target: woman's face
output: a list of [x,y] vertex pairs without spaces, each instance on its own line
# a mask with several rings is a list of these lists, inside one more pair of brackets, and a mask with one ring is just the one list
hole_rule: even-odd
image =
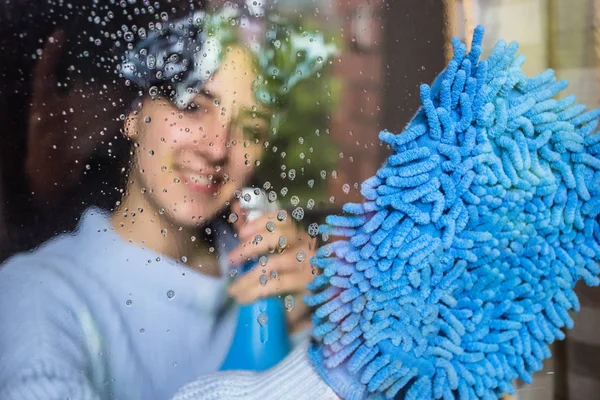
[[212,219],[234,196],[235,190],[244,186],[263,152],[263,141],[267,134],[271,117],[255,99],[253,88],[256,72],[250,53],[243,49],[234,47],[228,50],[219,69],[205,85],[188,108],[182,111],[165,99],[145,100],[140,111],[128,118],[126,132],[137,145],[128,191],[130,196],[141,192],[154,211],[164,215],[180,226],[191,226]]

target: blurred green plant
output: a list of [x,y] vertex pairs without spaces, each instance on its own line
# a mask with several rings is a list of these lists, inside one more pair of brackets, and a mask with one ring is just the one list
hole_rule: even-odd
[[[277,120],[271,131],[267,150],[255,175],[257,183],[277,192],[281,204],[286,207],[293,196],[297,196],[301,202],[297,204],[304,207],[311,198],[316,204],[328,200],[327,185],[323,175],[329,172],[336,165],[338,150],[331,138],[330,131],[331,116],[337,107],[340,90],[340,81],[334,78],[332,68],[334,59],[313,58],[304,51],[298,51],[296,46],[288,46],[284,52],[282,46],[277,53],[276,64],[287,70],[292,66],[304,66],[299,75],[313,69],[310,63],[325,63],[324,67],[318,71],[311,72],[312,76],[296,82],[285,95],[277,98],[276,109]],[[296,32],[319,32],[317,28],[323,25],[322,21],[295,20]],[[277,76],[265,77],[264,83],[267,87],[273,84],[278,87],[282,83]],[[311,41],[310,34],[301,35],[302,40]],[[334,37],[327,32],[320,32],[323,37]]]
[[[331,114],[338,104],[339,83],[326,73],[304,81],[290,92],[283,119],[270,135],[268,148],[255,175],[262,184],[269,182],[272,188],[277,191],[279,197],[288,198],[298,196],[304,205],[311,198],[317,203],[328,199],[326,181],[322,175],[329,172],[336,165],[338,151],[330,135]],[[284,206],[285,201],[279,199]]]

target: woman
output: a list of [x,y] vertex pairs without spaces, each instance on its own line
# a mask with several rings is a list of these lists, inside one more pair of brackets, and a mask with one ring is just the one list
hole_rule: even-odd
[[[296,82],[293,74],[283,89],[257,77],[270,60],[261,60],[256,40],[257,24],[241,29],[253,16],[241,16],[235,8],[227,8],[215,15],[195,15],[153,30],[145,39],[129,49],[119,70],[129,85],[136,85],[143,95],[134,101],[123,121],[123,134],[132,144],[132,157],[123,198],[113,214],[91,207],[84,214],[75,234],[58,236],[32,253],[14,256],[0,271],[0,314],[4,319],[0,333],[0,399],[165,399],[198,376],[218,370],[228,350],[235,327],[236,311],[226,300],[228,293],[241,304],[262,296],[301,292],[313,276],[308,260],[314,252],[310,236],[292,223],[290,218],[280,222],[273,213],[247,223],[236,199],[237,190],[248,184],[256,162],[264,152],[264,140],[276,114],[277,97]],[[264,286],[259,281],[264,270],[257,268],[226,289],[239,264],[282,246],[281,236],[286,239],[285,251],[269,257],[267,268],[277,272]],[[218,40],[206,40],[202,33],[229,24],[234,19],[243,21],[235,38],[224,27]],[[300,250],[307,255],[302,262],[295,257]],[[275,222],[275,231],[265,229],[268,222]],[[150,67],[150,57],[160,62]],[[329,50],[314,57],[327,57]]]

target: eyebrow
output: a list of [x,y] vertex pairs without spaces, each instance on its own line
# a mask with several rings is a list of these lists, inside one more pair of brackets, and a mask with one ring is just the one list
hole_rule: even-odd
[[268,113],[259,111],[255,111],[247,109],[244,109],[239,111],[239,118],[249,117],[253,119],[257,119],[264,120],[267,125],[270,121],[271,117]]
[[[243,108],[245,109],[240,110],[238,116],[239,119],[246,117],[250,117],[250,118],[255,120],[257,119],[262,120],[269,125],[271,119],[271,115],[267,112],[255,110],[255,111],[247,108]],[[198,94],[204,97],[209,100],[214,100],[218,98],[218,96],[212,93],[206,89],[201,89]]]
[[208,90],[206,89],[202,89],[201,91],[200,89],[199,95],[203,95],[202,96],[207,98],[210,100],[215,100],[217,97]]

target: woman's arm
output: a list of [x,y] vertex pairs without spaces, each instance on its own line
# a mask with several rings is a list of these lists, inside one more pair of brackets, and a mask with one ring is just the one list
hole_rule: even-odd
[[73,304],[73,309],[77,309],[77,303],[64,303],[56,299],[68,295],[58,279],[52,279],[45,273],[34,275],[34,270],[24,263],[14,262],[0,268],[0,384],[0,400],[62,400],[67,399],[90,400],[101,400],[105,397],[89,379],[90,369],[94,368],[90,362],[86,345],[73,312],[59,304]]
[[285,399],[308,400],[335,400],[340,399],[334,392],[323,380],[307,356],[309,341],[307,340],[300,344],[278,365],[262,373],[243,371],[232,371],[220,372],[204,376],[182,388],[172,400],[276,400]]

